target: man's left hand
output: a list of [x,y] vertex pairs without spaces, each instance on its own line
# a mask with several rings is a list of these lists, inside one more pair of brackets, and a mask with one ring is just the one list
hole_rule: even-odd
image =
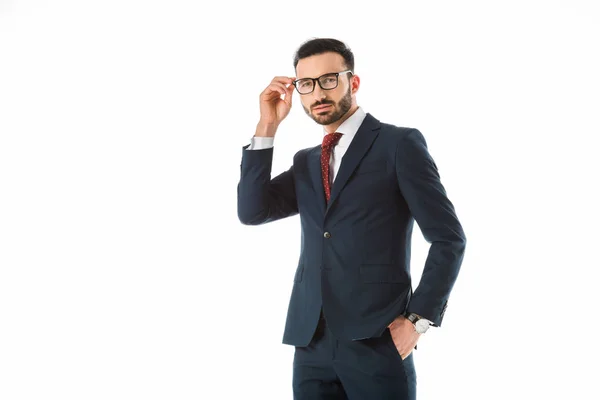
[[422,334],[417,333],[412,322],[411,322],[403,316],[398,316],[388,327],[394,344],[400,355],[403,360],[411,354],[421,335]]

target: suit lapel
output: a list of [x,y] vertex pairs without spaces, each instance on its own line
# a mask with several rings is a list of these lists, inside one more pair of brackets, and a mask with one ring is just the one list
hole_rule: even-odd
[[321,171],[321,166],[320,162],[321,154],[321,146],[319,145],[314,148],[310,151],[308,158],[309,158],[308,162],[310,174],[314,188],[316,193],[316,197],[319,208],[321,214],[325,214],[326,206],[326,202],[323,183]]
[[[379,133],[380,122],[370,114],[368,112],[342,159],[340,167],[332,186],[330,200],[326,208],[326,212],[331,208],[332,204],[336,201],[339,194]],[[321,181],[321,191],[324,191],[323,186]],[[323,199],[325,198],[323,193]]]
[[343,188],[379,133],[380,122],[370,114],[368,112],[364,120],[350,144],[343,158],[332,187],[330,202],[326,204],[320,164],[321,150],[321,146],[319,145],[312,149],[308,156],[308,162],[311,179],[316,192],[317,202],[320,210],[324,214],[329,210]]

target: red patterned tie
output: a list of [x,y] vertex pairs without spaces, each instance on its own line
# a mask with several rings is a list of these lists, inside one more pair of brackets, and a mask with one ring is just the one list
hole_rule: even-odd
[[330,162],[331,152],[333,148],[341,138],[342,134],[338,132],[334,132],[336,133],[331,133],[324,136],[322,144],[321,161],[321,166],[323,182],[327,203],[330,198],[330,181],[329,177],[330,171]]

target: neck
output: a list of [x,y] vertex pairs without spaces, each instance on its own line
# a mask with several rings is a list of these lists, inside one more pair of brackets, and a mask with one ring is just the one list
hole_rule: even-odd
[[345,121],[351,116],[355,113],[358,108],[358,104],[353,104],[352,106],[344,116],[334,123],[329,125],[324,126],[327,133],[334,133],[344,121]]

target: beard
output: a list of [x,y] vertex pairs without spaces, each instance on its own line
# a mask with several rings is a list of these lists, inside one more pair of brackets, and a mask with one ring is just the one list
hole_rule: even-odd
[[317,111],[315,115],[311,110],[303,106],[304,109],[307,115],[312,118],[315,122],[321,125],[329,125],[341,119],[350,109],[352,105],[351,88],[351,86],[341,100],[336,103],[332,101],[326,101],[313,105],[315,107],[319,105],[331,104],[333,106],[329,109],[324,111]]

